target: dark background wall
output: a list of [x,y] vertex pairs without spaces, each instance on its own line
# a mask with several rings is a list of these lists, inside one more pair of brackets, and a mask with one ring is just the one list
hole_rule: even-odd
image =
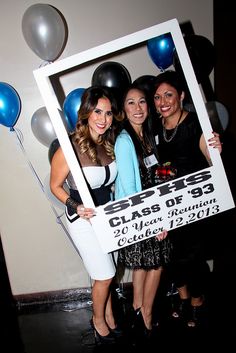
[[216,53],[216,60],[214,73],[215,83],[215,93],[217,101],[223,103],[227,109],[229,114],[229,124],[227,129],[224,134],[223,139],[224,144],[223,153],[223,158],[233,194],[235,195],[235,173],[234,173],[236,158],[235,159],[236,125],[236,107],[235,86],[236,76],[234,50],[235,52],[235,13],[232,9],[230,2],[227,0],[226,1],[214,0],[214,45]]
[[[235,13],[232,9],[230,2],[227,0],[226,1],[214,0],[214,43],[216,59],[214,72],[215,90],[215,94],[216,100],[222,103],[226,107],[229,114],[229,124],[222,137],[223,147],[222,157],[232,192],[235,200],[236,190],[235,168],[236,158],[235,144],[236,140],[236,107],[235,84],[236,80],[235,59],[234,55],[235,49]],[[236,226],[236,217],[234,217],[235,221]]]
[[[234,55],[235,49],[235,13],[232,9],[231,3],[227,0],[214,0],[214,45],[216,52],[216,61],[214,73],[215,85],[214,83],[216,100],[224,104],[228,111],[229,115],[229,124],[222,137],[223,141],[223,148],[222,157],[226,172],[234,199],[235,201],[236,172],[235,174],[236,156],[235,144],[236,138],[236,107],[235,84],[236,80],[235,69],[235,59]],[[235,308],[231,306],[234,301],[234,282],[236,266],[236,257],[235,253],[236,245],[235,237],[236,221],[236,211],[233,209],[222,214],[215,228],[213,240],[216,245],[216,254],[214,268],[216,279],[216,287],[215,285],[216,297],[216,311],[220,308],[224,312],[230,311],[232,319]]]
[[217,100],[223,103],[228,109],[230,116],[230,120],[229,129],[236,138],[236,116],[235,93],[234,85],[236,77],[235,72],[235,58],[234,54],[235,50],[235,11],[232,11],[231,3],[228,1],[214,0],[214,44],[216,52],[215,77],[215,91]]

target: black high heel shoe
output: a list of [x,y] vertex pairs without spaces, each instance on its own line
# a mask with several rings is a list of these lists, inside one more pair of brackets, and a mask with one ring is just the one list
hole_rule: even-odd
[[203,324],[206,319],[206,308],[204,303],[199,306],[192,306],[191,304],[191,315],[189,321],[187,322],[187,326],[191,328],[194,328],[198,326]]
[[139,313],[140,315],[141,309],[141,308],[134,309],[132,306],[131,313],[131,329],[132,327],[132,330],[137,323]]
[[141,338],[149,339],[151,337],[152,329],[148,329],[146,326],[142,315],[141,308],[139,308],[134,311],[135,319],[134,319],[132,327],[136,333],[136,335],[137,335]]
[[100,335],[96,328],[95,329],[94,323],[92,318],[90,321],[90,324],[93,330],[95,339],[95,343],[96,345],[107,344],[113,344],[115,343],[115,339],[112,333],[110,331],[108,335],[104,336]]
[[109,324],[108,327],[110,331],[116,338],[120,338],[123,337],[123,331],[118,325],[113,329],[109,327]]
[[188,298],[186,299],[180,299],[178,305],[176,306],[175,307],[172,312],[172,318],[177,319],[179,319],[183,321],[188,321],[188,320],[190,316],[190,299]]

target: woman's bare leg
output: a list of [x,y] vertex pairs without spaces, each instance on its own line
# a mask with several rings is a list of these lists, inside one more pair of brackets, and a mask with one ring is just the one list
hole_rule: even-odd
[[105,310],[105,319],[109,328],[114,329],[116,328],[116,323],[114,318],[112,306],[111,293],[110,293],[108,298]]
[[147,271],[141,269],[139,270],[133,270],[132,280],[133,286],[133,307],[135,310],[139,308],[143,305],[144,285],[147,272]]
[[105,280],[95,280],[94,283],[92,290],[93,310],[93,321],[94,325],[98,332],[101,336],[105,336],[109,334],[109,330],[105,319],[105,315],[107,304],[109,302],[108,306],[111,306],[110,291],[110,286],[112,281],[112,277],[111,279]]
[[152,328],[152,316],[153,306],[156,295],[160,282],[162,270],[161,266],[160,268],[153,270],[148,271],[147,270],[144,284],[143,301],[141,309],[145,325],[149,330]]

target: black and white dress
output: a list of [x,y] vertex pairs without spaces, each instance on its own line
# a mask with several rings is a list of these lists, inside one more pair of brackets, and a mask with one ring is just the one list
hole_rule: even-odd
[[[92,279],[99,280],[108,279],[114,277],[116,269],[112,254],[107,254],[103,252],[91,223],[87,220],[80,218],[77,213],[67,207],[66,210],[66,217],[67,227],[73,242],[80,254],[86,269]],[[107,156],[103,147],[101,146],[97,146],[97,152],[99,163],[93,163],[86,156],[82,156],[77,153],[82,169],[86,181],[90,190],[93,199],[96,206],[105,204],[111,200],[111,187],[115,179],[117,173],[116,162]],[[67,179],[67,183],[69,187],[71,197],[81,203],[82,201],[79,194],[71,173],[69,173]]]

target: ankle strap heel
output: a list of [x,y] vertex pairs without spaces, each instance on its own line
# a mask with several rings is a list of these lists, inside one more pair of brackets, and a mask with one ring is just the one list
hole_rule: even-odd
[[174,307],[174,309],[172,313],[172,317],[175,319],[188,320],[190,316],[190,298],[186,298],[188,299],[180,299],[180,300],[176,307]]

